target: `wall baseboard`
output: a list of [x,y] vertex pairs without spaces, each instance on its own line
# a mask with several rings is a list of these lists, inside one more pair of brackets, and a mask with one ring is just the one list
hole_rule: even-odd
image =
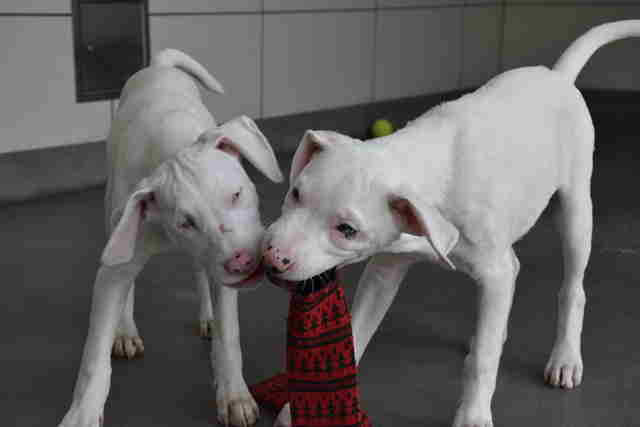
[[[104,141],[75,145],[0,154],[0,205],[28,200],[59,193],[79,190],[104,185],[106,175]],[[471,89],[359,105],[334,109],[257,120],[258,125],[270,141],[278,154],[286,154],[295,150],[305,129],[320,129],[333,130],[359,138],[367,138],[368,127],[376,118],[387,118],[399,127],[437,104],[457,98]],[[628,92],[586,89],[582,91],[591,111],[597,130],[598,122],[628,120],[635,125],[640,116],[640,92]]]

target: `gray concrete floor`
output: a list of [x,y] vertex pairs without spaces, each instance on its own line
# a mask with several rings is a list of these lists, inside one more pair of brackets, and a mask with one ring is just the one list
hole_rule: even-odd
[[[510,335],[504,351],[493,407],[495,426],[640,426],[640,342],[638,338],[640,289],[640,208],[633,150],[637,152],[638,130],[621,131],[615,121],[602,125],[611,131],[600,131],[593,190],[596,212],[594,246],[586,281],[588,299],[584,335],[585,382],[578,390],[564,392],[543,385],[542,373],[554,337],[557,293],[561,275],[560,243],[547,213],[516,248],[522,263],[510,325]],[[99,188],[0,208],[0,303],[0,426],[55,427],[68,407],[86,332],[91,290],[104,240],[102,209],[103,189]],[[475,313],[474,285],[468,278],[424,264],[413,268],[362,361],[360,379],[365,406],[376,426],[450,426],[459,394],[464,347],[472,330]],[[180,254],[168,254],[154,259],[138,280],[136,318],[147,348],[145,359],[128,362],[115,361],[105,426],[176,426],[201,427],[215,425],[214,395],[210,386],[209,343],[196,337],[197,299],[188,262]],[[255,291],[242,294],[240,301],[245,377],[251,383],[273,374],[283,366],[287,294],[272,286],[263,286]],[[284,189],[256,177],[262,194],[263,216],[267,224],[277,216]],[[362,265],[347,269],[351,295]],[[264,415],[258,426],[270,426],[272,417]],[[291,158],[284,156],[281,163],[288,166]]]

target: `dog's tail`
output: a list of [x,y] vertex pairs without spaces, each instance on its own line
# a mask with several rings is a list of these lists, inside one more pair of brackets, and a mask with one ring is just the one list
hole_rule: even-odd
[[202,86],[214,92],[223,94],[224,90],[220,82],[209,73],[204,66],[186,54],[176,49],[163,49],[154,56],[151,62],[151,66],[165,66],[178,68],[195,78]]
[[591,56],[602,46],[614,41],[630,37],[640,37],[640,20],[624,20],[604,24],[594,27],[573,42],[564,52],[554,65],[553,69],[563,74],[572,81],[575,81],[579,73]]

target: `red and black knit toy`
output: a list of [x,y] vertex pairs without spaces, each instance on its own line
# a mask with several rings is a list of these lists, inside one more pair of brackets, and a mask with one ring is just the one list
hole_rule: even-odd
[[372,427],[368,417],[361,409],[350,315],[345,299],[344,291],[334,269],[291,287],[287,340],[287,371],[251,387],[251,392],[259,404],[278,413],[286,403],[290,402],[292,427],[335,427],[339,426]]

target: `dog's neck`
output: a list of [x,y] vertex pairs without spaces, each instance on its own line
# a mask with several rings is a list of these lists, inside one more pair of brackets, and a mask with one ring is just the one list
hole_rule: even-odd
[[306,296],[319,291],[323,289],[328,285],[333,282],[337,279],[337,273],[335,267],[331,269],[312,277],[305,280],[301,281],[296,284],[294,292]]
[[[378,140],[382,154],[379,161],[379,173],[392,188],[408,188],[412,191],[417,192],[437,203],[445,196],[452,172],[455,136],[455,128],[447,118],[436,112],[426,114],[418,118],[393,134]],[[398,168],[388,165],[402,165]]]

